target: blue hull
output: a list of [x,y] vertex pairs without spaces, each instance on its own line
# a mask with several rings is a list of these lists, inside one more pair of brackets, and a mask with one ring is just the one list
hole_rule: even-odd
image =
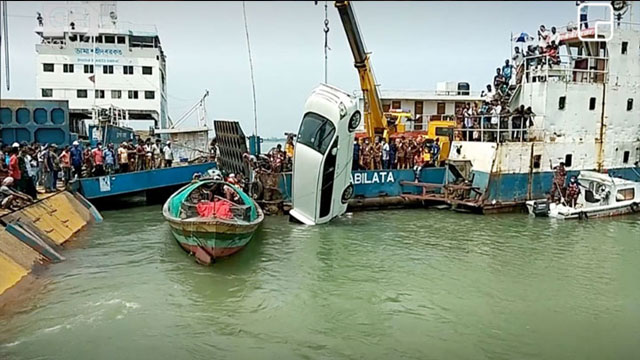
[[[486,172],[474,171],[473,186],[478,187],[483,194],[483,203],[489,207],[494,208],[520,206],[527,200],[545,198],[550,191],[553,179],[553,171],[531,173],[499,174],[490,175]],[[355,190],[354,198],[367,199],[396,197],[406,194],[421,194],[423,188],[407,185],[401,185],[401,181],[415,181],[415,174],[413,170],[372,170],[368,171],[352,171],[352,178]],[[442,168],[426,168],[422,170],[419,181],[425,183],[444,184],[447,170]],[[634,181],[640,181],[640,167],[633,168],[608,169],[610,175]],[[291,173],[281,176],[280,189],[284,195],[285,201],[290,201],[291,187]],[[578,175],[579,171],[568,171],[567,180],[572,175]]]
[[113,196],[124,195],[154,189],[183,185],[189,183],[192,179],[194,173],[198,172],[203,173],[212,168],[216,167],[215,162],[204,163],[166,168],[110,175],[101,177],[85,178],[79,180],[79,186],[78,190],[86,199],[95,199]]

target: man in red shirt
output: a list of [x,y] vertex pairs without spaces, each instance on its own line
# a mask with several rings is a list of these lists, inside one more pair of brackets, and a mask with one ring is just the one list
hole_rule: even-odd
[[8,176],[13,178],[15,182],[21,179],[21,173],[19,167],[18,158],[19,148],[14,146],[13,146],[10,151],[10,159],[8,167],[8,172],[9,170]]
[[104,160],[102,147],[102,143],[98,142],[96,148],[92,150],[91,155],[93,162],[93,171],[94,171],[93,175],[96,176],[103,176],[104,174]]

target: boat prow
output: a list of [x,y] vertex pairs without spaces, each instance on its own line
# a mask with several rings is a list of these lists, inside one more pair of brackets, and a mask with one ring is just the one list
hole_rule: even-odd
[[247,245],[264,219],[264,214],[256,202],[239,188],[229,183],[215,180],[202,180],[185,186],[172,195],[163,206],[163,215],[169,224],[173,235],[180,245],[191,254],[195,256],[197,261],[207,265],[216,259],[231,255],[239,251]]

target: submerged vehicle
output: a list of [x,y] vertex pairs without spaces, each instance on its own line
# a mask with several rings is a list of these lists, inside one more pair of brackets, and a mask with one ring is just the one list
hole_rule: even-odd
[[184,249],[195,256],[197,261],[206,265],[210,264],[213,260],[231,255],[245,247],[253,237],[255,232],[264,219],[263,212],[253,199],[236,186],[226,182],[217,180],[202,180],[183,187],[171,196],[163,206],[163,215],[169,223],[174,237]]
[[562,219],[583,219],[595,217],[604,217],[640,212],[640,183],[610,176],[611,175],[588,171],[583,171],[579,174],[577,183],[581,190],[574,207],[564,201],[560,204],[550,203],[546,200],[534,200],[526,202],[529,213],[536,216],[547,216]]
[[354,191],[351,181],[351,167],[355,132],[361,120],[361,114],[357,107],[357,100],[345,92],[329,85],[323,84],[316,88],[306,102],[304,114],[298,134],[294,154],[292,181],[292,209],[289,214],[296,220],[308,225],[325,223],[346,212],[348,202]]

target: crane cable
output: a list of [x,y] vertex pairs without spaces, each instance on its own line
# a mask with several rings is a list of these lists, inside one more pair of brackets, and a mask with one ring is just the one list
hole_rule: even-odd
[[2,14],[2,29],[0,29],[0,44],[2,43],[2,39],[4,38],[5,68],[6,74],[5,79],[7,91],[11,90],[10,89],[10,78],[9,55],[8,20],[8,6],[7,1],[1,1],[0,6]]
[[256,94],[254,74],[253,64],[251,52],[250,41],[249,35],[245,1],[242,2],[244,24],[246,37],[249,60],[251,80],[252,84],[253,105],[254,119],[254,135],[257,136],[258,134],[258,124],[256,104]]
[[324,32],[324,82],[328,84],[328,50],[330,50],[328,43],[329,24],[328,15],[328,2],[325,0],[324,11],[325,9],[325,17],[324,24],[325,26],[323,30]]

